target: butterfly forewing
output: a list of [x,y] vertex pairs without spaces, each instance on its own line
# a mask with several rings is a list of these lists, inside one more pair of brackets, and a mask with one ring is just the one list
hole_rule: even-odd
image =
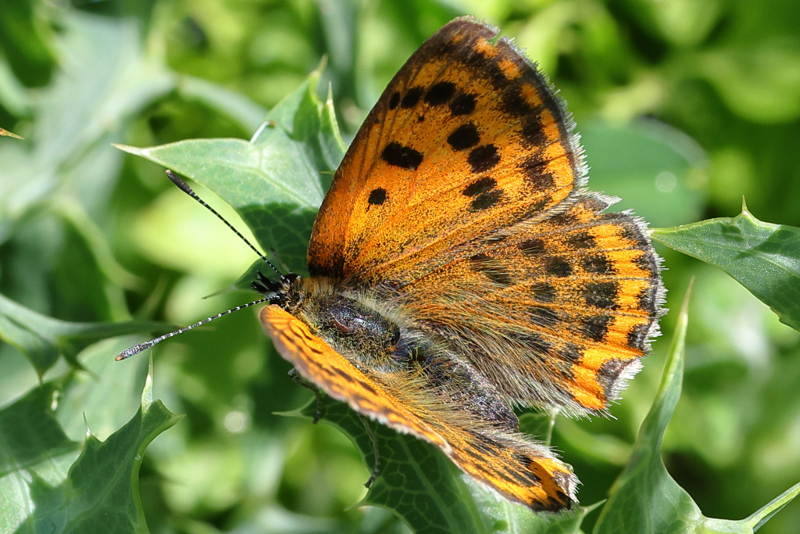
[[503,38],[495,42],[496,30],[468,19],[456,19],[427,41],[396,75],[364,123],[340,167],[317,218],[308,254],[311,273],[370,281],[390,280],[401,283],[419,276],[449,260],[457,245],[493,229],[545,214],[569,198],[582,178],[578,143],[568,134],[570,120],[536,69]]

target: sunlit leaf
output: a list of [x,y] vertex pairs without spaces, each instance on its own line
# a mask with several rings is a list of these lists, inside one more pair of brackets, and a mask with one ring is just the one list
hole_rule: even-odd
[[305,253],[313,221],[333,173],[343,155],[344,147],[338,132],[330,100],[323,104],[316,95],[319,73],[314,73],[293,93],[289,95],[270,112],[251,140],[231,139],[190,140],[149,148],[119,147],[127,151],[174,170],[208,187],[234,208],[251,229],[264,250],[275,251],[278,259],[294,271],[305,272]]
[[177,417],[168,411],[161,401],[145,406],[125,425],[103,442],[91,436],[86,441],[83,452],[70,468],[67,478],[54,487],[35,475],[29,483],[29,498],[23,505],[31,513],[15,532],[21,534],[40,532],[41,525],[47,525],[48,532],[56,533],[103,532],[148,532],[138,492],[138,473],[146,446],[157,436],[176,422]]
[[[620,197],[621,201],[612,209],[633,209],[651,225],[661,226],[678,224],[694,220],[700,216],[704,194],[691,179],[704,164],[703,152],[688,137],[669,126],[652,121],[638,121],[620,125],[603,122],[591,122],[580,129],[590,170],[589,187],[593,190]],[[624,151],[625,156],[620,158],[620,151]]]
[[681,394],[684,366],[686,333],[688,325],[688,305],[691,289],[684,298],[656,398],[640,428],[629,463],[612,487],[607,503],[603,508],[593,534],[614,534],[622,532],[635,532],[639,534],[750,534],[800,493],[800,484],[790,489],[750,517],[738,521],[705,517],[693,499],[669,474],[662,459],[662,449],[664,434],[676,408]]
[[59,425],[53,414],[52,406],[56,398],[56,389],[54,384],[48,383],[35,388],[12,404],[0,410],[0,480],[15,471],[25,469],[78,448],[79,444],[70,440]]
[[654,229],[651,234],[656,241],[675,250],[722,268],[774,311],[785,324],[800,331],[800,228],[763,222],[758,220],[744,207],[742,213],[736,217],[711,219],[677,227]]

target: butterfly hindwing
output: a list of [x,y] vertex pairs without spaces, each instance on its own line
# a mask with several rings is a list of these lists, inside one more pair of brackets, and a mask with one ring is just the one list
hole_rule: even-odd
[[272,305],[261,310],[261,322],[280,354],[294,365],[301,375],[338,400],[346,402],[355,410],[400,431],[409,433],[433,443],[469,475],[509,498],[533,508],[554,510],[569,506],[573,502],[576,482],[570,468],[553,457],[545,447],[538,446],[509,431],[503,431],[465,413],[452,410],[447,406],[426,402],[427,397],[413,377],[371,370],[361,370],[311,331],[307,324],[279,307]]
[[463,247],[460,258],[401,288],[403,304],[412,316],[458,344],[466,359],[495,385],[508,400],[516,404],[563,407],[570,413],[604,410],[617,396],[625,382],[641,368],[638,359],[646,353],[650,337],[656,334],[663,290],[659,278],[659,262],[638,219],[625,213],[600,213],[609,203],[600,196],[586,194],[560,214],[539,222],[524,221]]
[[491,229],[545,214],[567,199],[583,179],[579,145],[569,132],[571,121],[550,88],[532,64],[505,39],[496,39],[497,30],[467,18],[460,18],[445,26],[416,52],[392,80],[360,130],[338,170],[315,223],[308,254],[311,274],[363,280],[402,283],[420,276],[449,259],[448,250]]

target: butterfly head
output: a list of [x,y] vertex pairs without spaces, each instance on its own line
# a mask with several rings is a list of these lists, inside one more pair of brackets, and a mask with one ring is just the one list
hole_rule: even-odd
[[251,288],[265,296],[270,304],[276,304],[284,308],[296,302],[299,298],[299,290],[301,283],[301,279],[300,275],[293,273],[282,274],[275,280],[268,278],[263,272],[259,271],[256,275],[255,279],[251,284]]

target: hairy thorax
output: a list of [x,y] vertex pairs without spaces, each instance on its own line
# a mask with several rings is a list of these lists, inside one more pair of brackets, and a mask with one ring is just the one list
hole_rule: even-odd
[[315,332],[337,351],[366,373],[405,373],[425,382],[427,390],[444,402],[472,412],[484,419],[505,427],[516,428],[517,420],[511,409],[501,401],[496,389],[471,365],[431,330],[409,320],[401,308],[390,296],[371,293],[341,285],[335,285],[326,279],[314,277],[298,281],[295,294],[290,297],[289,311],[297,315],[313,328]]

